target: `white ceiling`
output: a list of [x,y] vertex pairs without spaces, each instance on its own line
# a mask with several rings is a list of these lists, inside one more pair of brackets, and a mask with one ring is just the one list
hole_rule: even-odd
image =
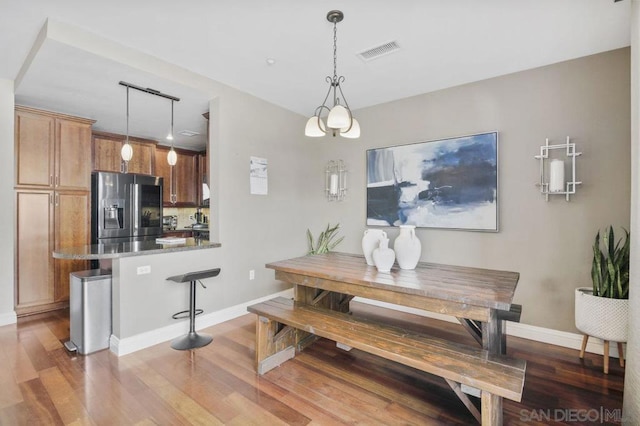
[[[91,34],[176,65],[207,78],[247,92],[302,115],[311,115],[326,93],[325,77],[332,73],[332,24],[325,20],[327,11],[340,8],[346,17],[338,26],[338,73],[345,76],[344,91],[351,108],[355,109],[622,47],[629,46],[630,0],[424,0],[387,1],[375,0],[344,0],[307,2],[298,0],[191,0],[187,2],[152,0],[91,2],[84,0],[0,0],[0,78],[19,79],[15,94],[17,103],[93,118],[97,129],[120,133],[125,131],[125,89],[117,84],[121,80],[145,87],[150,87],[183,99],[175,105],[175,130],[195,130],[203,135],[194,138],[178,137],[176,145],[197,149],[203,147],[206,123],[200,115],[207,110],[211,92],[187,86],[165,76],[137,68],[126,60],[110,58],[79,46],[82,40],[71,41],[62,37],[48,37],[19,74],[47,19]],[[132,90],[130,134],[161,140],[169,129],[170,101]],[[366,63],[357,57],[357,52],[394,40],[402,50]],[[275,58],[275,65],[267,65],[266,58]]]

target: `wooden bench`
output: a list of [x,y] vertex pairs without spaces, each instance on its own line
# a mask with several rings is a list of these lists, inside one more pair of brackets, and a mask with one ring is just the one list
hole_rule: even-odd
[[[358,319],[348,314],[297,303],[285,298],[280,297],[246,308],[257,315],[256,340],[256,368],[259,374],[263,374],[294,356],[297,349],[304,345],[301,341],[310,334],[331,340],[444,378],[456,394],[479,422],[486,426],[502,424],[502,397],[519,402],[522,396],[526,365],[525,361],[498,355],[493,355],[482,349],[429,336],[368,320]],[[481,413],[461,389],[461,383],[481,390]]]

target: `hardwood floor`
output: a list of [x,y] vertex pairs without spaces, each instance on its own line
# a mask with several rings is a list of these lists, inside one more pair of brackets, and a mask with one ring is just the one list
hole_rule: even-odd
[[[249,314],[202,331],[214,336],[214,343],[194,351],[174,351],[167,342],[123,357],[117,357],[106,350],[86,356],[75,356],[66,352],[62,344],[69,336],[68,310],[21,319],[17,325],[0,327],[0,425],[72,424],[119,425],[178,424],[231,425],[323,425],[346,424],[386,425],[397,424],[446,425],[471,425],[477,423],[443,380],[356,350],[346,352],[336,348],[333,342],[322,339],[291,360],[263,376],[256,375],[254,368],[255,316]],[[577,351],[510,337],[508,354],[528,361],[523,402],[504,401],[504,425],[589,424],[619,424],[624,371],[612,358],[609,375],[602,374],[602,357],[589,354],[581,362]],[[475,343],[461,326],[353,303],[353,311],[358,314],[381,317],[412,329],[426,329],[432,334],[470,344]]]

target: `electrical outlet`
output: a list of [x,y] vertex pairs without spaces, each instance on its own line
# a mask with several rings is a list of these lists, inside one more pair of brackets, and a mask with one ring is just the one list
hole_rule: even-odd
[[151,269],[150,265],[146,265],[148,266],[141,266],[137,267],[137,275],[149,274],[151,273]]
[[249,280],[254,280],[255,278],[255,270],[250,270],[249,273]]
[[194,216],[193,215],[189,215],[189,220],[193,220],[192,221],[194,220]]

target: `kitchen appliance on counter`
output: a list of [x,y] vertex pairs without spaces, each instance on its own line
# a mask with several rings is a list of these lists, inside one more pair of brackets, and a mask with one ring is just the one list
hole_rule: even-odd
[[162,207],[163,181],[162,177],[123,173],[101,172],[92,172],[92,191],[91,234],[92,244],[127,242],[154,239],[163,234],[163,212]]
[[163,224],[163,230],[176,230],[176,229],[178,225],[178,217],[175,215],[170,215],[168,216],[163,216],[163,221],[162,226]]

